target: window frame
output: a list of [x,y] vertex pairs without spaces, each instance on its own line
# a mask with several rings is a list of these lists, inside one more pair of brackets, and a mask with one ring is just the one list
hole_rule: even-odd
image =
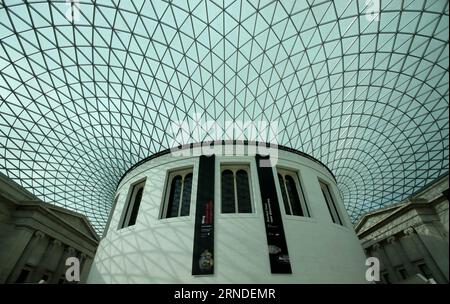
[[[330,184],[322,179],[320,178],[318,179],[319,183],[319,186],[321,190],[322,196],[324,200],[328,210],[333,223],[340,226],[345,227],[347,227],[346,226],[343,215],[337,203],[336,197]],[[325,191],[324,192],[324,187],[327,190]],[[327,195],[328,193],[328,199],[327,197],[326,193]],[[337,216],[337,220],[336,222],[336,218]]]
[[[22,268],[19,273],[15,279],[14,284],[23,284],[28,283],[31,275],[34,269],[33,265],[25,264]],[[22,274],[24,271],[28,272],[23,279],[23,281],[21,278]],[[20,281],[19,283],[19,279],[21,279]]]
[[[419,273],[423,276],[428,280],[430,279],[434,279],[434,274],[424,259],[420,259],[420,260],[414,262],[414,264],[416,267]],[[429,277],[424,273],[427,272],[430,274],[430,277]],[[429,270],[427,271],[426,271],[421,267],[425,266],[426,270]]]
[[[275,175],[276,173],[275,179],[280,187],[280,191],[279,196],[281,204],[279,205],[283,205],[284,213],[285,216],[297,218],[312,218],[310,209],[307,202],[305,193],[303,189],[299,173],[299,171],[295,169],[277,166],[275,169]],[[286,174],[293,178],[299,199],[300,206],[303,213],[303,215],[294,215],[292,212],[292,205],[290,201],[289,195],[287,195],[288,204],[291,212],[291,214],[288,214],[285,209],[284,200],[280,182],[279,181],[278,174],[282,175],[285,185],[286,195],[287,193],[286,180]]]
[[[139,211],[145,191],[145,186],[147,177],[140,179],[130,185],[126,201],[124,206],[122,210],[122,213],[117,230],[119,230],[134,226],[136,224],[138,215],[139,215]],[[135,203],[136,203],[135,199],[138,192],[142,187],[142,195],[137,212],[136,217],[135,224],[130,225],[131,214],[132,215]]]
[[400,280],[402,281],[408,279],[410,276],[408,272],[404,266],[398,266],[396,269],[396,271],[398,275]]
[[[194,166],[186,166],[184,167],[174,168],[167,170],[166,175],[166,179],[164,187],[164,193],[160,210],[158,218],[160,220],[165,220],[179,218],[186,218],[191,216],[192,208],[192,198],[194,191],[194,183],[195,179],[194,172]],[[181,183],[180,195],[177,216],[172,217],[168,217],[167,215],[169,204],[170,194],[172,186],[172,182],[174,178],[180,174],[182,178]],[[184,182],[185,178],[189,173],[192,174],[191,188],[189,202],[189,214],[181,216],[182,203],[183,199]]]
[[[219,186],[220,192],[219,201],[220,199],[219,214],[222,216],[252,216],[256,214],[256,211],[254,203],[255,199],[253,191],[252,176],[251,171],[252,173],[251,164],[248,162],[220,162],[219,165],[218,176],[219,174]],[[233,186],[234,192],[235,212],[224,213],[222,209],[222,173],[227,170],[233,171]],[[237,191],[237,171],[244,170],[247,174],[250,200],[250,204],[251,212],[239,212],[239,207]]]
[[382,283],[387,284],[392,284],[389,272],[387,271],[381,271],[380,274],[380,278]]
[[[54,275],[53,274],[50,270],[46,270],[42,275],[41,280],[43,280],[47,283],[50,283],[53,278]],[[45,276],[47,276],[47,279],[44,279]]]

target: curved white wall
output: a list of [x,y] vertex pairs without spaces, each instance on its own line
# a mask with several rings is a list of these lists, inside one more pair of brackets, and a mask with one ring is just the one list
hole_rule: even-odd
[[[215,246],[214,275],[191,276],[198,168],[199,160],[198,156],[188,157],[173,157],[169,154],[155,158],[130,171],[122,180],[117,190],[118,200],[105,238],[101,240],[88,279],[88,283],[365,283],[365,256],[346,212],[333,177],[322,165],[312,160],[284,150],[278,150],[278,166],[297,170],[312,218],[285,215],[277,178],[275,180],[293,274],[272,274],[270,270],[269,257],[257,170],[254,156],[221,156],[216,154],[215,163]],[[243,163],[250,165],[254,214],[220,214],[220,166],[222,162]],[[177,218],[159,219],[167,171],[193,165],[194,180],[192,186],[190,216]],[[118,230],[119,222],[131,185],[146,177],[146,182],[137,220],[136,225]],[[333,224],[319,184],[319,178],[330,185],[342,217],[343,226]],[[275,175],[277,168],[272,168]]]

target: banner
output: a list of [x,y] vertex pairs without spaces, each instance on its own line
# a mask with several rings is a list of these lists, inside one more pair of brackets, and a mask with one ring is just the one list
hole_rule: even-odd
[[214,183],[215,155],[209,156],[202,155],[199,159],[199,166],[196,209],[195,220],[193,254],[192,275],[197,275],[214,274]]
[[292,273],[287,246],[280,209],[275,186],[275,182],[272,167],[260,167],[260,161],[264,159],[267,163],[267,159],[260,155],[256,155],[256,161],[260,188],[265,222],[266,234],[268,244],[271,273],[286,274],[290,274]]

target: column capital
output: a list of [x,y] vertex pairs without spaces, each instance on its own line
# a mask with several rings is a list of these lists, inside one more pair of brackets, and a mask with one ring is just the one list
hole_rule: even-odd
[[415,231],[414,230],[412,227],[408,227],[410,228],[406,228],[404,231],[403,229],[403,232],[405,235],[410,235],[414,234]]
[[34,236],[37,238],[41,239],[45,237],[45,233],[39,230],[37,230],[36,232],[35,230]]
[[67,252],[71,254],[74,254],[76,252],[75,248],[69,246],[67,249]]
[[372,248],[375,250],[379,250],[380,249],[380,245],[381,244],[377,243],[373,245],[372,244]]
[[391,244],[395,242],[396,238],[395,236],[392,236],[387,239],[387,243]]
[[56,239],[55,238],[52,242],[54,246],[58,246],[58,247],[62,246],[62,245],[61,241],[60,241]]

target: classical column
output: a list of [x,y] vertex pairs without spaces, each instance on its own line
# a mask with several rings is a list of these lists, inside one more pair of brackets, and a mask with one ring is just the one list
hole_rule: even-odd
[[[22,255],[19,260],[16,264],[8,279],[7,280],[8,283],[15,283],[29,258],[38,244],[45,236],[45,235],[42,231],[36,230],[33,237],[27,245],[22,254]],[[31,274],[29,274],[27,279],[25,280],[25,284],[26,283],[30,282]]]
[[414,276],[416,272],[406,252],[403,248],[401,244],[400,239],[398,239],[394,236],[392,236],[387,239],[387,243],[391,244],[398,257],[401,261],[402,264],[407,272],[409,276]]
[[81,273],[84,266],[87,256],[85,253],[81,252],[80,253],[79,257],[80,263],[80,271]]
[[381,259],[381,263],[384,267],[384,268],[388,273],[391,279],[391,283],[398,281],[398,278],[394,270],[391,262],[384,249],[380,244],[381,243],[377,243],[373,245],[373,248]]
[[433,278],[439,283],[448,283],[448,280],[439,267],[436,262],[434,258],[424,242],[415,229],[411,227],[404,230],[404,234],[410,236],[416,246],[419,250],[423,257],[423,259],[428,267],[431,271],[434,277]]
[[[33,273],[31,277],[31,281],[34,282],[38,282],[42,279],[44,274],[46,270],[51,270],[48,267],[52,261],[50,260],[54,259],[52,254],[60,245],[61,247],[61,242],[55,239],[53,239],[53,241],[48,244],[45,251],[41,257],[41,258],[37,267]],[[47,283],[51,282],[52,278],[48,278],[46,282]]]
[[5,248],[8,248],[8,252],[5,252],[4,256],[5,258],[3,265],[0,266],[0,284],[5,284],[10,276],[14,273],[15,267],[19,262],[21,257],[33,238],[35,231],[22,226],[21,228],[16,230],[16,233],[12,234],[8,236],[4,239],[5,243],[4,244]]
[[81,253],[80,258],[80,282],[85,283],[87,279],[88,273],[90,269],[93,259],[84,253]]
[[52,273],[52,275],[48,282],[49,283],[53,283],[56,278],[56,283],[59,278],[59,274],[56,273],[57,270],[61,259],[64,254],[64,251],[62,242],[56,239],[54,239],[52,243],[52,250],[50,254],[51,258],[51,263],[49,263],[49,269]]

